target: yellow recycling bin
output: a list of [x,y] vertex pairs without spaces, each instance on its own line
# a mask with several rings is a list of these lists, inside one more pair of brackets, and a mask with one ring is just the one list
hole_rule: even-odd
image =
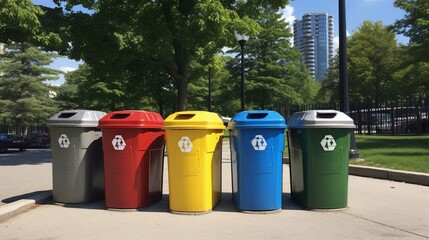
[[172,114],[164,121],[163,129],[165,129],[168,161],[169,192],[170,204],[171,212],[188,213],[198,213],[209,212],[220,201],[221,195],[221,157],[223,133],[225,128],[222,121],[216,113],[200,111],[185,111]]

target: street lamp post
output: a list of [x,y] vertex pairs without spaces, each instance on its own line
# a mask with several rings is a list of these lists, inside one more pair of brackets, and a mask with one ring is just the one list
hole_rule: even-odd
[[[339,79],[340,107],[340,111],[344,112],[349,115],[350,113],[349,100],[349,96],[348,92],[349,88],[348,84],[347,61],[347,46],[346,23],[346,13],[345,0],[339,0]],[[356,145],[355,139],[354,128],[351,132],[351,139],[350,146],[349,159],[359,159],[359,152]]]
[[241,50],[241,111],[244,111],[245,109],[245,93],[244,74],[244,47],[249,38],[248,36],[239,34],[239,33],[235,31],[234,33],[237,40],[240,46]]

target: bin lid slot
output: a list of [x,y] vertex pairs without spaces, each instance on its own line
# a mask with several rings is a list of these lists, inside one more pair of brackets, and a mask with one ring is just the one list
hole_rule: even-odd
[[196,114],[179,114],[173,119],[176,120],[188,120],[192,119],[195,115]]
[[356,127],[354,124],[352,119],[344,113],[336,110],[308,110],[306,111],[296,112],[289,118],[288,123],[289,128],[334,128],[353,129]]
[[109,113],[101,119],[99,121],[98,127],[103,129],[108,128],[134,128],[143,129],[141,128],[150,129],[160,129],[163,125],[164,121],[159,113],[139,110],[120,110],[122,111],[117,111]]
[[267,110],[253,110],[249,111],[243,111],[235,115],[228,124],[228,129],[243,128],[268,128],[283,129],[287,128],[285,120],[278,112]]
[[76,115],[77,112],[65,112],[61,113],[58,117],[59,118],[70,118],[75,115]]
[[198,130],[206,129],[215,130],[224,130],[225,128],[223,123],[218,114],[212,112],[200,111],[183,111],[170,114],[166,119],[164,123],[163,129],[167,130],[168,129],[172,130],[174,129],[179,130],[177,129],[185,130],[183,129]]
[[268,113],[250,113],[247,115],[247,119],[262,119],[268,116]]
[[47,126],[50,127],[87,127],[96,128],[98,125],[99,118],[100,119],[107,114],[104,112],[88,110],[83,110],[77,109],[79,110],[67,110],[59,112],[55,114],[47,120]]
[[316,117],[318,118],[331,119],[336,117],[337,113],[335,112],[317,112]]
[[113,114],[110,119],[124,119],[130,116],[130,114]]

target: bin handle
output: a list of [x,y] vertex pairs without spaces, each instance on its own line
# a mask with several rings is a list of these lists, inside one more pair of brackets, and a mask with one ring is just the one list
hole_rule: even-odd
[[109,118],[112,119],[124,119],[130,116],[132,114],[128,113],[117,113],[119,114],[114,114]]
[[188,120],[194,117],[196,115],[194,114],[177,114],[174,119],[177,120]]
[[336,117],[337,113],[335,112],[317,112],[317,113],[316,117],[319,118],[327,119],[331,119],[335,117]]
[[75,115],[77,112],[65,112],[61,113],[58,117],[59,118],[69,118]]
[[248,113],[246,117],[248,119],[262,119],[266,117],[267,115],[268,117],[268,113]]

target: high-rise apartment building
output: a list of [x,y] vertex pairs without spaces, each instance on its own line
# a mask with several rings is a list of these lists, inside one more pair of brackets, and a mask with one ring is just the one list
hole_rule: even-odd
[[294,45],[302,53],[302,60],[307,66],[313,78],[320,82],[323,79],[329,66],[329,59],[334,55],[334,35],[333,37],[334,29],[334,23],[333,16],[331,16],[326,13],[308,13],[303,16],[302,20],[295,20],[294,25]]

